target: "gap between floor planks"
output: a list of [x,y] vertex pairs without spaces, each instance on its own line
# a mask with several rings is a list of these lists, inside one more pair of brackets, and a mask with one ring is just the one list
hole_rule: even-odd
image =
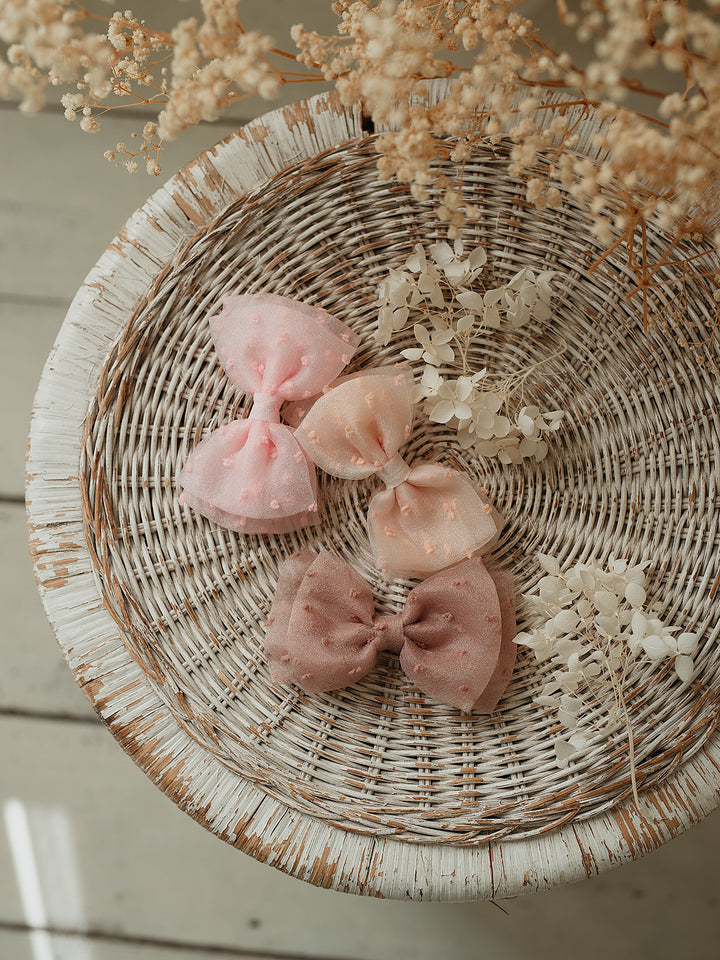
[[40,927],[25,924],[0,921],[0,931],[31,934],[39,932],[58,937],[83,939],[91,941],[141,947],[151,947],[161,950],[181,951],[185,953],[197,953],[205,956],[237,958],[252,958],[252,960],[356,960],[350,957],[328,956],[324,954],[290,953],[283,951],[270,951],[247,948],[237,948],[217,944],[195,943],[187,941],[112,933],[95,928],[84,930],[49,925]]

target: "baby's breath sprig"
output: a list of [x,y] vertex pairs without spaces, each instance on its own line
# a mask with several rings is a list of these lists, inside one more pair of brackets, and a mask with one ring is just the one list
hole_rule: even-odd
[[[415,390],[415,398],[431,421],[455,427],[461,446],[505,463],[520,463],[524,459],[543,460],[549,451],[547,437],[559,429],[566,412],[562,410],[543,411],[537,406],[514,402],[536,364],[504,378],[485,369],[473,370],[469,347],[482,330],[516,329],[532,321],[548,320],[551,313],[553,271],[534,272],[529,266],[521,269],[504,286],[482,288],[481,275],[487,263],[487,252],[479,245],[466,254],[464,242],[459,238],[452,244],[437,241],[426,249],[419,243],[400,270],[391,270],[378,287],[379,312],[376,339],[385,345],[413,319],[413,333],[419,346],[401,350],[404,359],[424,363]],[[458,377],[441,371],[460,370]]]
[[160,174],[160,155],[164,141],[172,140],[191,125],[216,120],[233,102],[257,95],[266,100],[275,99],[282,85],[320,79],[319,72],[298,70],[294,55],[276,48],[273,39],[259,31],[246,29],[238,15],[239,0],[200,0],[201,15],[179,19],[169,32],[156,30],[129,9],[111,13],[100,4],[75,0],[55,0],[51,3],[22,0],[0,0],[0,98],[20,96],[19,108],[28,113],[39,112],[58,87],[72,88],[59,97],[67,120],[78,120],[83,133],[98,133],[104,116],[117,107],[157,107],[158,113],[151,135],[143,130],[143,145],[137,152],[122,144],[104,152],[107,159],[132,173],[139,169],[141,160],[150,175]]
[[576,753],[589,744],[588,726],[583,724],[583,711],[590,708],[606,727],[622,723],[627,728],[633,796],[638,804],[633,734],[624,693],[630,668],[638,659],[656,663],[671,661],[678,680],[686,684],[692,679],[694,668],[693,658],[698,648],[698,635],[664,623],[647,603],[645,572],[651,561],[632,565],[623,559],[611,560],[605,568],[592,561],[576,564],[563,573],[556,558],[540,554],[538,558],[546,574],[539,582],[534,593],[525,595],[525,600],[541,621],[530,630],[518,633],[515,641],[532,649],[538,661],[550,661],[554,671],[536,699],[537,704],[554,709],[564,732],[555,739],[555,753],[558,766],[566,767]]

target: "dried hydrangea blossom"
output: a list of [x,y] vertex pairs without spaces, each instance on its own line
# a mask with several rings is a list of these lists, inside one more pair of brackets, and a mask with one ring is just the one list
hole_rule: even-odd
[[693,658],[698,648],[698,635],[665,624],[647,604],[645,572],[651,561],[632,564],[623,559],[611,560],[605,568],[592,561],[576,564],[563,573],[556,558],[540,554],[538,558],[546,574],[539,582],[534,593],[524,596],[532,613],[540,622],[530,630],[517,633],[516,642],[532,649],[538,661],[550,661],[554,671],[535,702],[557,711],[557,717],[565,732],[556,738],[555,749],[558,766],[565,767],[576,752],[589,743],[589,727],[583,723],[585,709],[591,709],[608,727],[623,723],[628,731],[633,787],[636,798],[633,740],[623,693],[629,669],[639,660],[657,663],[671,661],[678,681],[689,684],[694,672]]
[[536,272],[525,266],[503,286],[483,288],[481,280],[488,253],[479,245],[466,252],[464,242],[457,238],[452,246],[445,242],[432,243],[427,250],[419,243],[400,269],[392,269],[378,286],[379,313],[376,340],[385,345],[413,319],[413,333],[418,345],[400,351],[406,360],[423,364],[414,397],[430,420],[456,429],[461,446],[508,464],[530,459],[541,461],[548,453],[547,437],[560,428],[565,411],[541,411],[538,406],[513,403],[530,369],[502,379],[485,369],[471,371],[469,349],[473,340],[485,329],[518,328],[533,321],[546,320],[551,316],[552,271]]

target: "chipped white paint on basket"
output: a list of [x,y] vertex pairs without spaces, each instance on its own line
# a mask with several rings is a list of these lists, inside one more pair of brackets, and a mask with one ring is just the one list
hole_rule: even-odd
[[694,824],[717,806],[720,795],[720,738],[716,732],[660,783],[643,791],[641,811],[625,799],[594,815],[527,836],[480,842],[412,842],[350,829],[338,819],[311,816],[239,774],[202,745],[167,705],[125,642],[103,594],[102,572],[92,562],[79,467],[88,410],[109,352],[143,298],[191,237],[237,199],[291,166],[337,146],[366,138],[359,113],[344,110],[332,95],[322,96],[269,114],[253,122],[195,160],[152,196],[125,226],[79,289],[47,364],[37,395],[31,430],[27,472],[28,523],[37,579],[48,616],[76,679],[118,742],[161,790],[216,835],[254,857],[313,884],[358,894],[422,900],[465,900],[508,897],[584,878],[644,854]]

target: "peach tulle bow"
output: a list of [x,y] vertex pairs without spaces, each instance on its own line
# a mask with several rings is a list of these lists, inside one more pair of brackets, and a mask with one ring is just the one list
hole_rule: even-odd
[[310,458],[325,472],[347,479],[363,479],[377,473],[387,487],[373,496],[368,507],[368,534],[379,566],[386,575],[423,576],[453,564],[490,545],[495,540],[504,520],[466,475],[438,463],[421,462],[411,466],[397,453],[410,437],[413,417],[412,374],[408,367],[400,365],[372,369],[343,379],[317,400],[294,434]]

